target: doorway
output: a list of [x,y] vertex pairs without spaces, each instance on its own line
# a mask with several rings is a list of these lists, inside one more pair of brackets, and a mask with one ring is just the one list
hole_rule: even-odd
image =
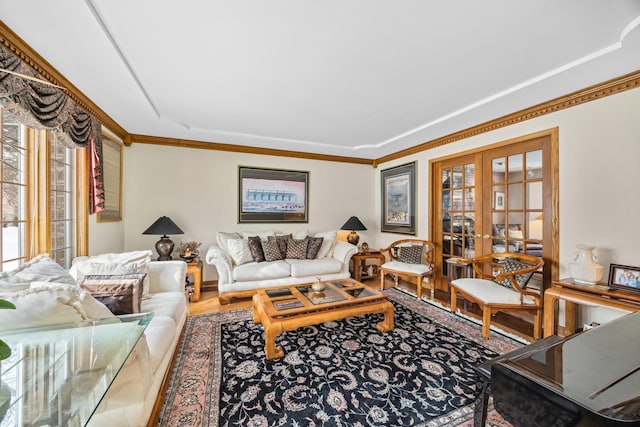
[[525,253],[543,258],[545,263],[542,271],[535,275],[533,280],[542,290],[550,285],[552,278],[557,278],[558,237],[558,133],[557,128],[442,158],[430,161],[431,183],[431,240],[435,243],[436,288],[448,292],[449,268],[456,268],[446,261],[453,258],[473,258],[484,254],[506,252]]

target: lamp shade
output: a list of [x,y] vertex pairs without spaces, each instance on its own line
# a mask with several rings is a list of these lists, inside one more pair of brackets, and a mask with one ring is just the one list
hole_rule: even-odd
[[346,230],[357,231],[368,230],[356,216],[351,216],[341,228],[341,230]]
[[169,217],[165,216],[161,216],[150,226],[141,234],[157,235],[178,234],[185,234]]

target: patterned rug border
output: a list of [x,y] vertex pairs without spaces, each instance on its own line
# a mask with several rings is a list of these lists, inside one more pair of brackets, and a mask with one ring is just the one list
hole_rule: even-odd
[[[209,408],[208,419],[204,419],[204,412],[186,414],[191,425],[213,426],[218,425],[220,408],[218,399],[211,399],[212,396],[220,396],[221,370],[214,367],[222,365],[221,326],[226,323],[239,321],[252,320],[252,308],[247,308],[220,312],[189,316],[178,349],[164,401],[169,402],[174,400],[180,382],[188,381],[203,382],[204,389],[214,391],[216,393],[206,393],[203,409]],[[446,309],[423,300],[419,300],[413,295],[394,288],[384,290],[390,300],[402,305],[420,315],[436,321],[443,327],[456,333],[464,335],[469,339],[497,353],[502,354],[521,347],[523,343],[508,336],[492,336],[487,340],[482,337],[481,328],[478,324]],[[189,349],[191,335],[196,321],[210,322],[209,334],[198,338],[207,342],[198,341],[202,347],[210,349],[209,366],[201,367],[210,373],[204,381],[200,375],[185,379],[177,374],[179,370],[194,349]],[[473,404],[457,409],[437,419],[423,423],[420,427],[453,427],[469,421],[473,414]],[[160,420],[167,419],[170,412],[170,405],[163,404],[159,416]],[[194,419],[199,419],[199,423],[193,424]]]

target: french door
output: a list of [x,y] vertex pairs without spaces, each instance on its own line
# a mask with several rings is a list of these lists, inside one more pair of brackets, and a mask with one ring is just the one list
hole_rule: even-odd
[[432,240],[436,245],[437,289],[447,290],[448,270],[453,266],[446,261],[451,258],[473,258],[484,254],[506,252],[531,254],[545,259],[543,271],[535,277],[540,286],[548,285],[555,275],[558,242],[552,237],[557,235],[557,202],[557,130],[553,130],[499,144],[477,151],[431,162],[432,180]]

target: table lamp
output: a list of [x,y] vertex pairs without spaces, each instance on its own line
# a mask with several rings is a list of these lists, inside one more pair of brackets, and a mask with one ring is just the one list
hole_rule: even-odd
[[155,243],[155,248],[158,254],[159,254],[158,261],[172,260],[171,254],[174,248],[174,242],[166,234],[185,234],[168,216],[161,216],[149,227],[141,234],[162,235],[159,241]]
[[341,228],[341,230],[352,230],[347,236],[347,240],[350,244],[357,245],[359,240],[359,236],[355,231],[368,230],[356,216],[351,216],[347,221]]

